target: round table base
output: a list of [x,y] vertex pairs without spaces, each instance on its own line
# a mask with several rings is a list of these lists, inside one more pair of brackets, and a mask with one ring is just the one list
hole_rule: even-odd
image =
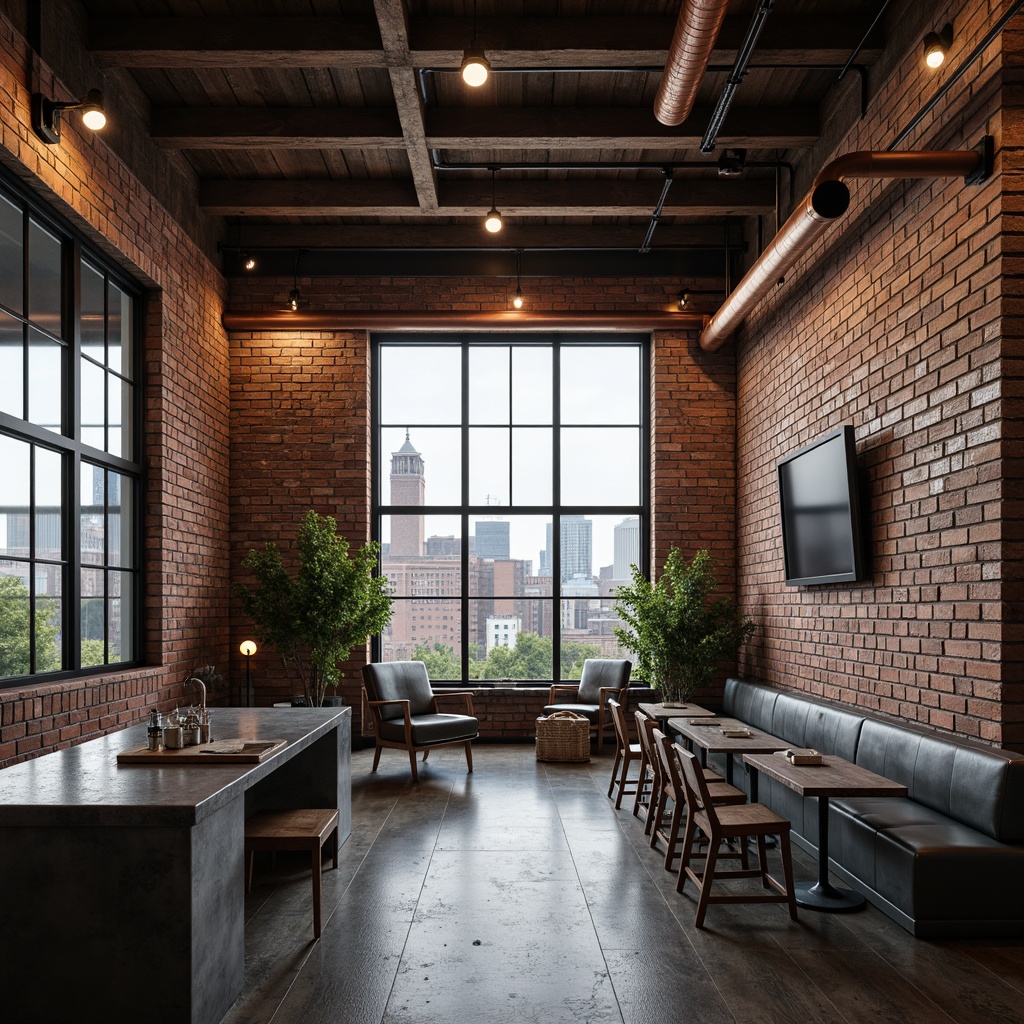
[[866,902],[865,897],[853,890],[817,883],[794,885],[794,892],[797,905],[812,910],[831,912],[844,912],[856,910],[864,906]]

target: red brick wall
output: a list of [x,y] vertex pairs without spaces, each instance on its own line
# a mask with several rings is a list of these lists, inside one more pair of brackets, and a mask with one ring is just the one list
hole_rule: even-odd
[[[45,146],[29,128],[29,91],[25,70],[32,65],[24,42],[7,20],[0,16],[0,162],[26,183],[52,211],[63,216],[147,290],[143,363],[146,415],[144,426],[146,566],[145,669],[96,675],[55,683],[0,690],[0,767],[143,719],[150,706],[172,707],[180,699],[181,683],[194,666],[207,662],[228,663],[228,360],[226,336],[219,322],[226,288],[218,272],[131,173],[101,137],[83,129],[75,118],[65,119],[61,145]],[[43,66],[43,91],[66,93]]]
[[[344,331],[344,312],[339,312],[339,331],[232,333],[232,563],[237,567],[246,551],[268,539],[290,544],[299,519],[309,506],[336,516],[352,546],[369,538],[369,345],[366,333]],[[695,334],[663,334],[655,337],[652,382],[652,432],[654,547],[658,566],[673,542],[690,555],[700,547],[709,546],[721,563],[723,583],[731,590],[735,563],[734,354],[707,357],[699,352]],[[395,279],[299,280],[299,287],[313,307],[356,311],[390,309],[506,309],[508,296],[492,282],[473,279]],[[544,310],[585,310],[599,308],[667,308],[678,290],[678,281],[569,280],[530,281],[531,301]],[[482,689],[477,699],[484,727],[493,735],[531,735],[537,709],[523,712],[523,694],[508,697]],[[279,307],[292,280],[232,280],[231,309]],[[257,655],[257,703],[268,704],[302,690],[296,678],[287,676],[273,651]],[[360,712],[360,667],[366,656],[348,666],[339,694]],[[231,633],[241,636],[248,627],[240,612]]]
[[[886,182],[851,179],[852,209],[748,319],[739,337],[738,465],[740,596],[762,627],[741,661],[746,676],[1002,745],[1024,747],[1019,626],[1020,613],[1019,383],[1005,378],[1007,357],[1019,356],[1019,324],[1004,338],[1004,315],[1013,311],[1009,296],[1000,301],[1004,246],[1020,242],[1001,232],[1003,204],[1019,203],[1012,142],[1019,137],[1018,117],[1000,118],[1001,53],[995,44],[968,78],[927,118],[901,149],[969,149],[987,132],[996,136],[997,174],[980,188],[956,179]],[[784,587],[775,460],[845,422],[855,425],[859,456],[870,475],[872,578],[869,582],[825,588]],[[872,97],[868,114],[832,154],[883,148],[934,92],[937,83],[919,61],[920,40],[913,37],[905,61]],[[955,67],[994,18],[995,4],[972,4],[964,17],[946,3],[930,15],[933,26],[956,17]]]

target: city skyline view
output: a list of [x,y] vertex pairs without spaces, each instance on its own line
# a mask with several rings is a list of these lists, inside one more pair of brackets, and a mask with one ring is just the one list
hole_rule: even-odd
[[641,562],[642,512],[641,464],[644,460],[641,344],[469,343],[416,346],[406,342],[379,347],[380,389],[376,468],[380,513],[375,534],[382,544],[382,569],[394,585],[394,616],[382,639],[384,660],[418,657],[427,660],[431,678],[575,678],[586,657],[623,656],[616,639],[615,590],[630,579],[629,564]]

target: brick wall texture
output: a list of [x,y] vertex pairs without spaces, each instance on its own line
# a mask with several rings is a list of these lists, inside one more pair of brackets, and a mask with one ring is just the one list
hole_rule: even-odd
[[[656,565],[675,543],[687,553],[710,546],[726,592],[735,593],[760,629],[736,666],[745,677],[1024,750],[1021,620],[1021,374],[1024,349],[1022,118],[1024,35],[1016,18],[971,71],[914,130],[901,149],[971,148],[987,133],[995,138],[996,174],[980,187],[954,179],[896,181],[850,180],[852,208],[757,307],[733,340],[714,356],[701,353],[691,332],[656,332],[652,347],[652,543]],[[369,537],[369,338],[346,327],[343,311],[334,330],[224,333],[220,312],[277,306],[292,280],[224,281],[214,261],[140,182],[161,180],[161,173],[134,174],[103,141],[68,123],[60,147],[43,146],[29,130],[26,44],[0,16],[0,160],[146,288],[146,665],[143,669],[0,691],[0,766],[140,721],[150,706],[173,707],[191,667],[211,660],[227,670],[236,696],[245,670],[236,646],[250,631],[230,593],[245,551],[270,539],[286,545],[307,508],[333,514],[353,545]],[[870,479],[871,581],[825,589],[784,586],[775,476],[776,459],[845,422],[855,427],[859,457]],[[810,154],[796,154],[798,194],[829,158],[858,149],[884,150],[976,43],[1003,8],[996,0],[932,5],[891,30],[904,33],[905,51],[871,70],[866,116],[844,114],[857,90],[838,90],[822,143]],[[354,310],[507,309],[506,284],[478,279],[299,279],[302,294],[322,309]],[[666,309],[679,281],[572,279],[531,281],[531,301],[544,310]],[[536,707],[517,695],[480,694],[478,706],[492,736],[532,736]],[[949,20],[957,25],[954,58],[937,77],[926,75],[918,58],[922,33]],[[258,704],[285,699],[299,687],[270,652],[261,651],[252,664]],[[355,652],[341,691],[361,726],[358,674],[367,652]]]

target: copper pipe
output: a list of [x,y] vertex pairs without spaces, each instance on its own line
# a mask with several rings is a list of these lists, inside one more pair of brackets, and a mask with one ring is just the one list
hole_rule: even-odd
[[724,19],[729,0],[684,0],[677,22],[665,67],[654,102],[654,113],[660,123],[671,126],[681,124],[689,116]]
[[750,311],[782,278],[832,222],[847,210],[849,203],[849,190],[842,180],[847,177],[867,177],[885,179],[962,176],[967,177],[975,173],[984,162],[982,154],[974,150],[963,151],[897,152],[856,152],[842,156],[826,165],[816,178],[811,190],[700,334],[700,346],[710,353],[721,347]]
[[860,151],[847,154],[832,161],[815,177],[814,186],[828,180],[842,181],[847,177],[868,177],[882,179],[969,176],[978,168],[983,159],[980,153],[974,150],[961,151],[877,152]]
[[378,330],[438,330],[509,329],[624,330],[635,331],[658,330],[701,330],[708,322],[708,314],[675,312],[666,310],[640,310],[557,312],[494,311],[490,312],[438,311],[281,311],[238,312],[226,311],[222,316],[222,324],[227,331]]

